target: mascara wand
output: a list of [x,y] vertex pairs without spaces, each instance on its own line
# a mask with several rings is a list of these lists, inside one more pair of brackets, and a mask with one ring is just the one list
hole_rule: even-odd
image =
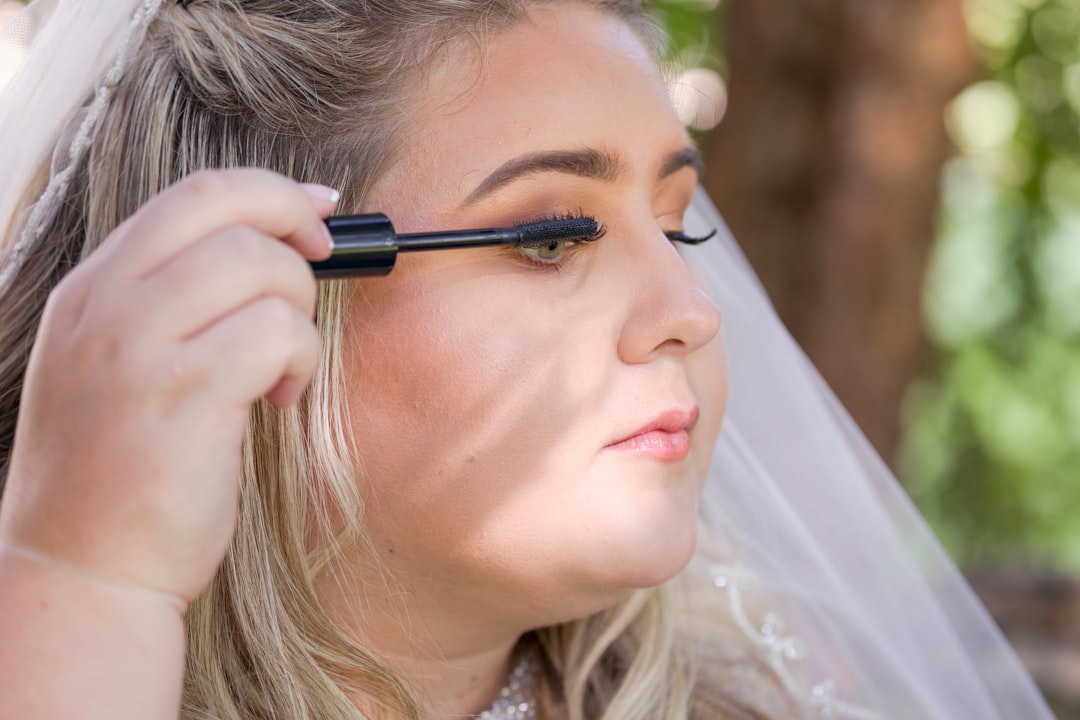
[[330,259],[310,263],[318,279],[387,275],[393,268],[398,252],[506,245],[534,247],[563,241],[596,237],[599,230],[597,222],[593,218],[579,217],[550,220],[519,225],[514,227],[419,233],[398,235],[388,217],[382,214],[366,214],[353,216],[336,216],[325,220],[335,244]]

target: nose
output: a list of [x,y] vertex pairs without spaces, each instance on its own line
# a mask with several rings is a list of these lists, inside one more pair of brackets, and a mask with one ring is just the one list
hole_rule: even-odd
[[633,293],[630,310],[619,336],[618,351],[620,358],[628,364],[646,363],[665,355],[680,357],[688,355],[711,341],[719,332],[722,322],[720,310],[706,291],[696,280],[694,271],[669,240],[658,230],[653,230],[650,236],[638,238],[639,242],[627,243],[638,250],[632,254],[632,270],[628,275]]

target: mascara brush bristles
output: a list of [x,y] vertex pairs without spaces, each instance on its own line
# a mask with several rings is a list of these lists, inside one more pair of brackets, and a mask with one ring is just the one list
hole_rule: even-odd
[[515,229],[519,232],[521,237],[517,244],[523,247],[535,247],[563,241],[574,240],[582,242],[592,242],[603,236],[605,229],[594,218],[578,216],[571,216],[515,225]]

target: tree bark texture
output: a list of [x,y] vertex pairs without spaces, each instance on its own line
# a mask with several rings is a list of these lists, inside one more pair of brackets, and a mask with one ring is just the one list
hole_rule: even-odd
[[730,0],[725,20],[730,70],[730,102],[725,120],[706,141],[708,164],[707,186],[772,297],[780,315],[880,453],[889,461],[894,457],[900,431],[900,405],[905,388],[926,361],[927,347],[921,325],[921,286],[936,223],[940,171],[950,151],[944,124],[946,103],[973,77],[975,59],[962,14],[962,0]]

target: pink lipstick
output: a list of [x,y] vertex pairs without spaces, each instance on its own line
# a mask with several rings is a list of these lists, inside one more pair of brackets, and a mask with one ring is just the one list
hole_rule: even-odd
[[697,421],[699,414],[699,408],[695,407],[691,410],[671,410],[664,413],[654,420],[631,434],[606,446],[605,449],[631,452],[666,462],[671,462],[684,459],[688,456],[690,449],[689,431]]

